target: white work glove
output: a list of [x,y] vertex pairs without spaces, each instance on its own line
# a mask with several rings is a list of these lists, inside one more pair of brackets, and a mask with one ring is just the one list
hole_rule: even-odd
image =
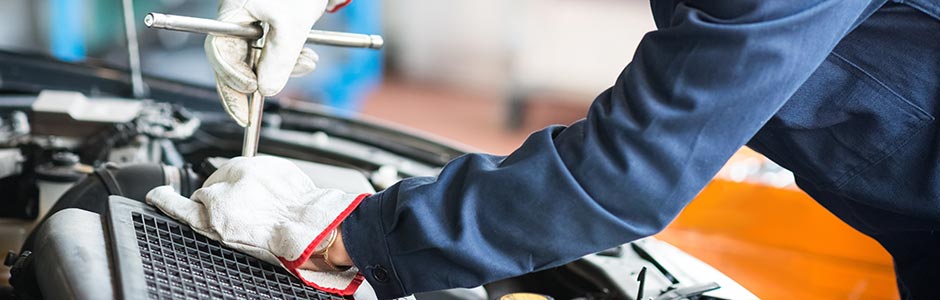
[[240,157],[231,159],[208,178],[203,187],[197,190],[190,199],[181,196],[169,186],[156,187],[147,194],[146,200],[168,215],[192,227],[195,231],[230,247],[272,264],[282,266],[310,286],[324,291],[345,295],[352,295],[364,279],[355,266],[343,271],[317,272],[300,268],[312,255],[323,251],[331,234],[367,195],[348,194],[338,190],[317,188],[309,178],[296,166],[286,159],[268,156],[259,156],[251,158]]
[[282,90],[290,76],[301,76],[311,73],[316,67],[318,56],[313,50],[304,47],[307,35],[313,25],[325,11],[333,11],[347,4],[352,0],[220,0],[218,21],[242,24],[250,24],[260,21],[268,23],[270,27],[255,73],[247,62],[250,41],[232,37],[208,35],[204,44],[208,59],[215,73],[217,86],[225,110],[240,126],[246,126],[248,122],[248,95],[257,91],[264,96],[273,96]]

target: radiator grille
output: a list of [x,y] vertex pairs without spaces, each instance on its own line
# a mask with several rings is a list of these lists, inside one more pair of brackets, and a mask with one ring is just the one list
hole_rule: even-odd
[[353,299],[323,292],[307,286],[281,268],[243,254],[227,249],[218,243],[194,232],[190,228],[138,213],[132,212],[133,220],[150,299]]

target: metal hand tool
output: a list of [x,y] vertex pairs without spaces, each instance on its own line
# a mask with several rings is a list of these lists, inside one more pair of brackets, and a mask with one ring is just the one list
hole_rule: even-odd
[[[249,41],[250,47],[247,59],[250,68],[256,68],[268,29],[268,25],[262,22],[251,24],[233,24],[210,19],[197,18],[156,13],[148,13],[144,20],[144,24],[150,28],[229,36],[243,38]],[[380,49],[385,45],[382,36],[315,30],[311,30],[307,38],[307,42],[316,44],[343,47]],[[264,97],[257,91],[249,95],[249,118],[244,137],[242,155],[246,157],[254,156],[257,152],[260,135],[263,105]]]
[[[249,25],[228,23],[210,19],[190,17],[157,13],[150,13],[145,16],[144,22],[147,27],[152,28],[197,33],[223,35],[254,40],[262,38],[264,34],[264,30],[260,25],[254,24]],[[359,34],[340,32],[316,30],[311,30],[307,38],[307,42],[320,45],[359,48],[381,49],[384,45],[384,39],[378,35]]]

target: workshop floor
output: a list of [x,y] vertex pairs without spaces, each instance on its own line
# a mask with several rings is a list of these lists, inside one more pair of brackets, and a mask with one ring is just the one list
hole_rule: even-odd
[[[748,184],[716,180],[699,195],[667,229],[658,236],[719,269],[763,299],[898,299],[890,258],[876,242],[851,229],[801,192]],[[364,103],[363,114],[425,131],[490,153],[507,154],[517,147],[530,132],[549,124],[566,124],[583,117],[587,108],[587,101],[536,101],[528,108],[526,121],[520,131],[505,130],[504,105],[501,95],[391,82],[384,84]]]

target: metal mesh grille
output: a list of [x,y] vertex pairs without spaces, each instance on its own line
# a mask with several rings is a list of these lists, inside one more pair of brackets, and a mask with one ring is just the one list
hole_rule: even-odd
[[254,258],[225,248],[215,241],[210,240],[186,227],[135,212],[132,215],[150,299],[353,299],[323,292],[307,286],[284,270],[280,268]]

